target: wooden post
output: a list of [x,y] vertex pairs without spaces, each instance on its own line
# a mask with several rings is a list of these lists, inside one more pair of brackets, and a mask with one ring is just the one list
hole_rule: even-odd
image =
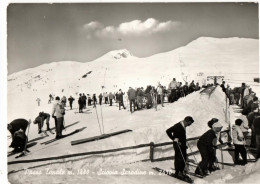
[[154,160],[154,142],[150,142],[150,159],[152,163]]

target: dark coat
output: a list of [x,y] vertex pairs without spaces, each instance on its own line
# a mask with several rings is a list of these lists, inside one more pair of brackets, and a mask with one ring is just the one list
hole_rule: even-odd
[[10,124],[12,127],[13,128],[9,130],[12,135],[14,135],[14,133],[20,129],[21,129],[25,132],[29,123],[27,120],[23,119],[17,119],[13,120]]
[[135,100],[136,96],[136,91],[132,88],[130,88],[127,93],[128,95],[129,100]]
[[67,99],[69,100],[68,101],[71,103],[75,100],[73,99],[75,98],[71,97]]
[[166,130],[166,132],[170,139],[175,140],[173,139],[178,138],[180,143],[181,143],[182,148],[183,147],[185,146],[186,148],[186,131],[185,129],[180,122],[178,123]]
[[202,135],[199,139],[197,145],[199,146],[197,147],[202,146],[206,147],[209,152],[213,152],[214,151],[213,147],[214,149],[213,140],[218,137],[216,136],[215,132],[211,129],[209,130]]

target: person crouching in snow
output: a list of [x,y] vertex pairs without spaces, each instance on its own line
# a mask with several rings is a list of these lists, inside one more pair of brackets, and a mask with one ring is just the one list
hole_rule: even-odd
[[24,119],[16,119],[7,125],[7,129],[10,131],[12,138],[12,142],[10,146],[8,146],[13,148],[15,149],[11,152],[22,152],[24,149],[26,143],[27,137],[25,134],[27,128],[30,123],[31,122]]
[[[199,164],[195,171],[195,173],[199,175],[204,176],[208,175],[208,171],[210,171],[211,172],[217,170],[215,169],[219,169],[214,166],[214,162],[216,161],[216,157],[215,153],[216,145],[215,145],[218,135],[217,137],[218,134],[221,130],[223,126],[219,123],[217,118],[212,118],[208,123],[208,125],[211,129],[206,132],[200,137],[198,141],[197,146],[201,155],[202,160]],[[222,142],[221,140],[218,141]]]
[[44,120],[46,120],[46,122],[47,130],[51,130],[49,126],[50,114],[42,112],[40,112],[38,116],[36,118],[33,123],[36,124],[38,124],[38,133],[39,135],[42,131],[42,128],[44,124]]
[[[232,133],[233,141],[235,148],[235,159],[234,163],[238,165],[243,165],[247,164],[247,152],[245,148],[245,141],[244,136],[242,131],[241,126],[243,122],[241,119],[237,119],[235,120],[235,124],[232,128]],[[243,161],[239,161],[239,154],[241,154]]]

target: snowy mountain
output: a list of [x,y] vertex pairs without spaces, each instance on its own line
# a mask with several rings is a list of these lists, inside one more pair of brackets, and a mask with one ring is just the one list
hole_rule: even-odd
[[[169,52],[157,54],[146,58],[139,58],[134,56],[126,49],[111,51],[97,59],[91,62],[83,63],[72,61],[64,61],[47,64],[15,73],[8,76],[8,93],[32,91],[47,90],[57,93],[63,90],[66,95],[72,95],[78,92],[94,93],[98,93],[102,91],[102,85],[104,91],[117,91],[121,88],[125,90],[130,86],[135,87],[145,86],[149,84],[155,85],[160,81],[163,85],[167,85],[174,76],[180,82],[195,80],[195,82],[206,82],[206,76],[211,75],[223,75],[228,78],[239,78],[231,73],[258,73],[259,64],[258,49],[258,40],[241,38],[225,38],[221,39],[215,38],[202,37],[195,40],[184,47],[179,48]],[[248,80],[253,80],[253,76],[247,76]]]

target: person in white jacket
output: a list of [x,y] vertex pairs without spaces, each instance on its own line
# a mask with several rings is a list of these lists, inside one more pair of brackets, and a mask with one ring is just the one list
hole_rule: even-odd
[[56,131],[57,134],[57,123],[56,110],[57,104],[60,103],[60,99],[58,95],[55,99],[54,103],[53,104],[51,112],[52,116],[52,118],[54,118]]
[[[244,122],[240,119],[236,119],[235,124],[232,128],[232,131],[233,143],[235,147],[235,159],[234,163],[237,165],[243,165],[247,164],[247,152],[245,148],[245,141],[243,133],[241,128],[241,124]],[[240,161],[239,160],[239,154],[240,154],[243,160],[242,162]]]

